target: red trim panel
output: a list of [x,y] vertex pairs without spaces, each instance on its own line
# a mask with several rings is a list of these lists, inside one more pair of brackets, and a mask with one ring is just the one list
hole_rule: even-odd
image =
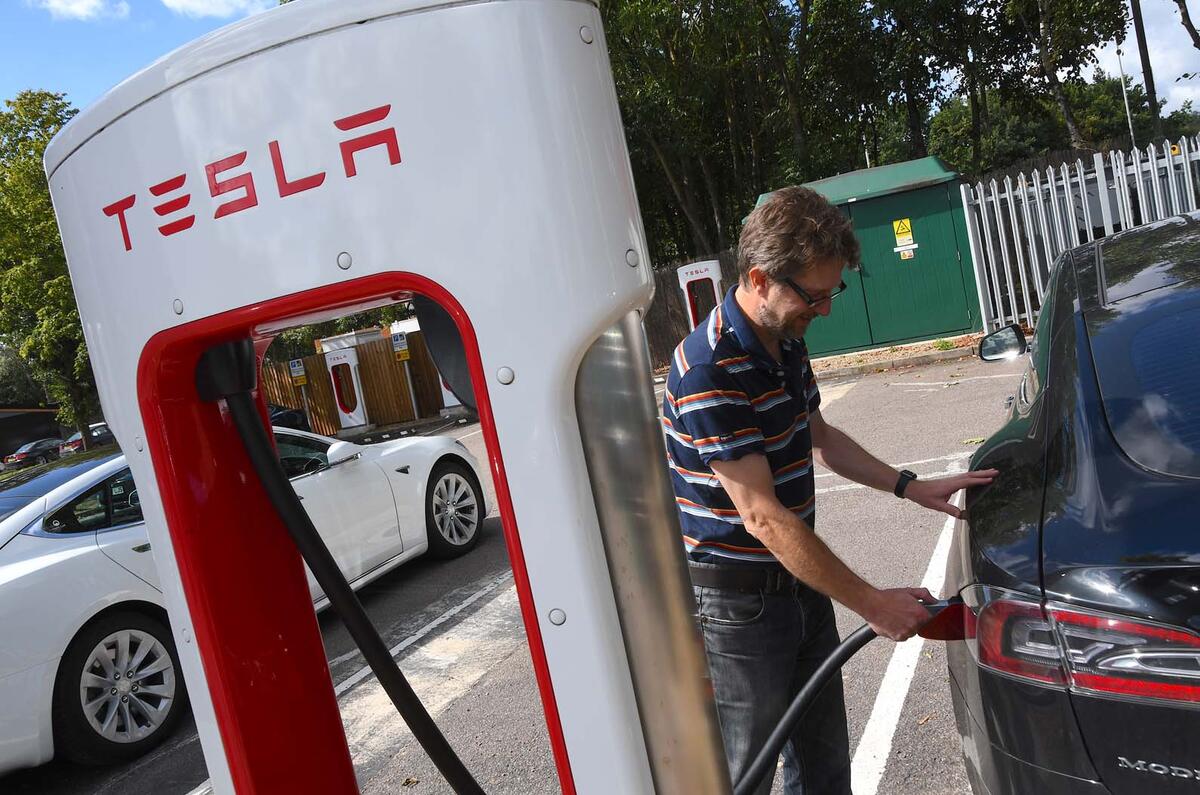
[[[201,353],[215,343],[252,335],[255,327],[320,310],[341,310],[411,290],[438,301],[457,322],[467,356],[510,560],[562,791],[574,795],[575,789],[491,408],[475,331],[461,305],[440,286],[417,274],[395,272],[339,283],[245,307],[159,332],[147,344],[138,363],[138,399],[181,579],[234,785],[240,794],[293,790],[334,795],[358,791],[301,560],[259,484],[224,406],[199,402],[194,385],[194,369]],[[260,393],[259,404],[265,422],[266,406]],[[267,341],[256,344],[260,358]]]

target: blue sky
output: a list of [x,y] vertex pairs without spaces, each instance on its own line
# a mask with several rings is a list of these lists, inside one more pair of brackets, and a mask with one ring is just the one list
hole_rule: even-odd
[[206,33],[241,18],[274,6],[274,0],[0,0],[0,99],[10,99],[21,89],[36,88],[64,92],[75,107],[86,107],[112,87],[161,56]]
[[[117,83],[178,46],[232,21],[274,6],[276,0],[0,0],[0,100],[10,98],[26,87],[65,92],[74,106],[84,108]],[[1175,83],[1183,71],[1200,71],[1200,53],[1190,43],[1173,0],[1142,0],[1156,83],[1168,113],[1189,99],[1200,110],[1200,78]],[[1125,46],[1125,72],[1139,82],[1142,74],[1131,34]],[[1117,74],[1116,46],[1111,44],[1099,51],[1100,65],[1109,74]],[[1188,0],[1193,20],[1200,20],[1200,1]]]

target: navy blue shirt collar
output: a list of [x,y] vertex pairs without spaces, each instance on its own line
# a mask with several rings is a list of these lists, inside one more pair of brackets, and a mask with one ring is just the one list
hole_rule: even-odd
[[[721,309],[728,328],[734,333],[740,346],[750,355],[755,365],[763,369],[776,370],[782,362],[777,361],[765,348],[738,304],[735,295],[737,285],[729,289],[722,302]],[[787,363],[790,354],[796,346],[795,341],[785,340],[781,342],[783,363]]]

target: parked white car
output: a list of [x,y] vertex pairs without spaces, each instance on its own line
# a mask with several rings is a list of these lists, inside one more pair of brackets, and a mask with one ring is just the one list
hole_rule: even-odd
[[[122,454],[109,447],[30,469],[0,482],[0,716],[0,773],[46,762],[57,754],[84,763],[116,762],[139,756],[167,736],[186,711],[187,698],[133,478]],[[461,443],[446,437],[418,437],[364,447],[301,431],[274,429],[280,460],[314,523],[348,580],[357,589],[407,560],[427,552],[440,557],[455,557],[474,547],[486,510],[477,462]],[[309,573],[309,585],[318,611],[328,603]]]

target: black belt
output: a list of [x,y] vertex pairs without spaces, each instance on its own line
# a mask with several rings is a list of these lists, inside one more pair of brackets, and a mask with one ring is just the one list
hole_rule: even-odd
[[689,561],[689,574],[693,586],[709,587],[745,591],[761,591],[765,593],[773,593],[789,589],[798,581],[782,566],[763,567],[755,566],[717,566],[697,564]]

